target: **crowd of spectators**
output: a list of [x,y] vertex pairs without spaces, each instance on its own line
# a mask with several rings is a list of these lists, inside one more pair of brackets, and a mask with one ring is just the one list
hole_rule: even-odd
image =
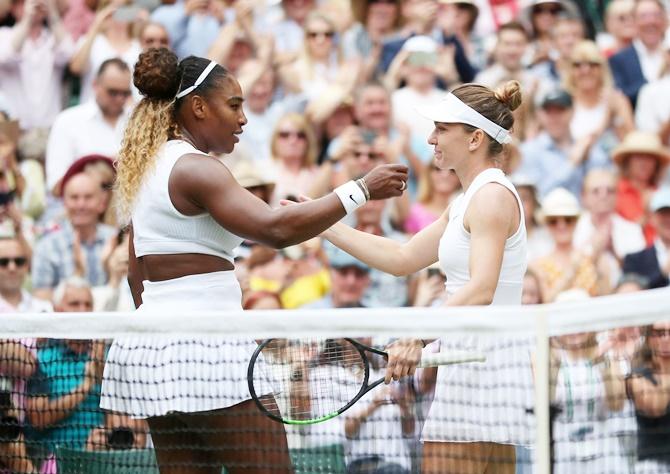
[[[114,211],[114,166],[127,118],[140,97],[132,82],[132,71],[141,51],[154,47],[172,48],[180,58],[193,54],[211,58],[233,71],[243,88],[248,123],[233,154],[220,157],[244,187],[274,207],[283,199],[316,198],[382,163],[399,162],[411,168],[407,193],[386,202],[372,201],[344,220],[358,229],[403,241],[433,222],[461,191],[454,171],[436,168],[427,138],[434,124],[417,114],[414,106],[439,101],[453,86],[472,81],[494,86],[514,78],[522,85],[524,101],[516,114],[515,138],[499,165],[512,179],[523,200],[529,246],[529,272],[524,284],[524,302],[549,303],[569,290],[582,290],[592,297],[611,294],[632,280],[643,289],[668,286],[670,270],[670,43],[668,1],[659,0],[241,0],[0,0],[0,312],[127,311],[133,308],[128,282],[128,238],[125,223],[118,222]],[[444,302],[444,276],[435,268],[401,279],[370,268],[317,238],[279,251],[245,241],[235,261],[245,309],[437,306]],[[27,381],[16,400],[32,430],[20,435],[57,442],[61,432],[43,429],[46,423],[68,419],[59,429],[76,431],[78,410],[98,397],[100,368],[94,362],[99,344],[23,342],[10,348],[25,365],[6,370]],[[37,374],[49,374],[56,353],[68,374],[57,387],[35,382]],[[91,446],[90,433],[72,433],[78,447]],[[58,405],[47,421],[39,411],[48,404]],[[107,420],[100,411],[90,425],[104,426]],[[30,465],[9,468],[30,473]]]

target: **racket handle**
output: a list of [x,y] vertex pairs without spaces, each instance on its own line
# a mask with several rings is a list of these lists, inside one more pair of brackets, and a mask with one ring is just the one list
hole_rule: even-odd
[[434,367],[445,365],[476,362],[485,362],[487,357],[483,354],[478,352],[453,352],[436,353],[424,354],[420,362],[417,367],[419,368]]

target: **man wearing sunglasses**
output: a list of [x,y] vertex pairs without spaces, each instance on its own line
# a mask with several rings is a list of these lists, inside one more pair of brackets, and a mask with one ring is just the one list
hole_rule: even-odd
[[30,265],[30,252],[24,240],[13,237],[0,238],[0,307],[12,312],[32,313],[37,312],[51,312],[52,308],[49,302],[36,298],[23,288]]

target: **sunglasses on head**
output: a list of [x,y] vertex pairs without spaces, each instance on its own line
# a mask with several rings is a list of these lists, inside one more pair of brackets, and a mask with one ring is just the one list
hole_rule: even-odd
[[303,131],[279,131],[277,135],[281,138],[286,139],[293,136],[299,139],[306,139],[307,137],[305,132]]
[[27,262],[27,258],[25,257],[1,257],[0,260],[0,267],[5,268],[7,268],[12,261],[16,267],[19,268],[23,267]]
[[549,217],[546,219],[547,225],[551,226],[555,226],[556,225],[560,222],[564,222],[566,224],[571,225],[575,223],[577,219],[576,217],[572,216],[555,216],[553,217]]
[[322,32],[310,31],[312,32],[307,32],[307,34],[308,38],[313,39],[321,36],[326,38],[329,39],[333,38],[335,34],[333,31]]

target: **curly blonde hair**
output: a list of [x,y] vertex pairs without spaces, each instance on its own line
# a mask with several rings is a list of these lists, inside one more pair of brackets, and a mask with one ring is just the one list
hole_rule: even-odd
[[178,136],[178,128],[174,115],[174,101],[168,102],[143,98],[135,108],[129,120],[125,131],[117,164],[117,174],[115,186],[119,218],[124,222],[128,221],[143,178],[148,170],[152,168],[155,163],[158,150],[167,140]]

